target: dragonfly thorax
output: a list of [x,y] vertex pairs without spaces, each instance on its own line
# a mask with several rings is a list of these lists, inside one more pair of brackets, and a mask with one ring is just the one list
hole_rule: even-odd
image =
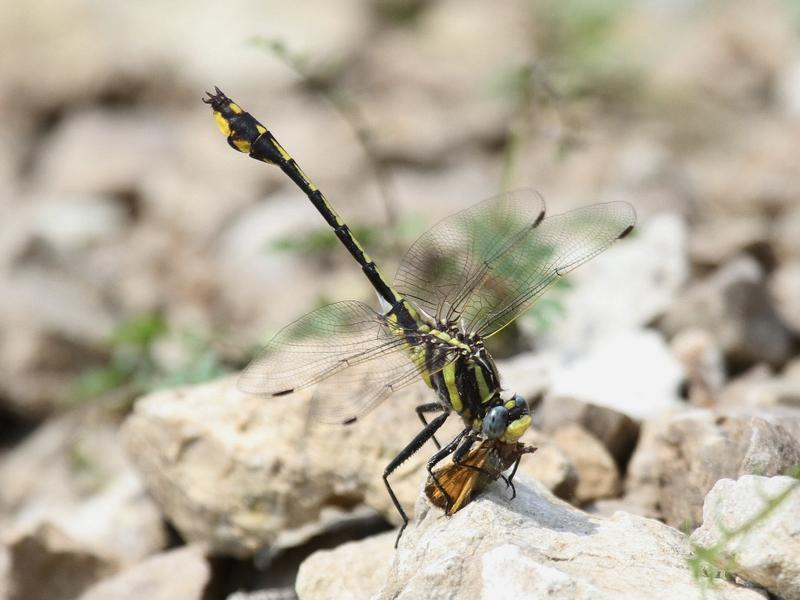
[[435,327],[428,332],[428,351],[429,364],[443,364],[444,366],[431,374],[430,379],[431,386],[437,393],[441,402],[459,414],[467,425],[471,426],[477,420],[482,419],[488,408],[499,400],[501,388],[499,377],[494,361],[487,351],[481,338],[477,335],[464,332],[456,323],[437,322]]

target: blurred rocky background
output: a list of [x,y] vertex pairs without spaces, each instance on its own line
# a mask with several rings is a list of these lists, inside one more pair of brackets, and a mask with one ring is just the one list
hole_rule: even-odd
[[[500,597],[608,598],[765,597],[800,598],[799,488],[800,434],[800,5],[794,0],[680,2],[617,0],[340,0],[137,3],[89,0],[4,1],[0,14],[0,411],[0,597],[15,599],[201,598],[206,599]],[[374,302],[369,286],[307,202],[280,173],[229,150],[200,97],[216,84],[267,124],[338,207],[388,274],[416,235],[441,218],[504,189],[533,186],[545,196],[550,213],[604,200],[625,199],[640,213],[636,233],[569,277],[493,345],[506,386],[530,398],[542,397],[528,441],[540,450],[522,461],[514,502],[501,484],[449,520],[419,497],[428,445],[393,477],[403,503],[416,515],[395,554],[392,544],[398,520],[380,479],[384,467],[419,427],[411,406],[432,396],[422,385],[403,391],[353,428],[334,428],[309,422],[307,394],[269,401],[239,394],[234,374],[281,325],[324,303],[347,298]]]

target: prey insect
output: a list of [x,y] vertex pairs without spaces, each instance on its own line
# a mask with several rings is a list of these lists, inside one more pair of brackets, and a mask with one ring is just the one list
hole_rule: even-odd
[[[279,397],[322,382],[312,406],[313,416],[324,422],[350,424],[373,409],[396,390],[421,379],[436,393],[436,401],[415,408],[424,427],[384,469],[383,478],[389,495],[403,522],[397,537],[398,542],[409,519],[390,485],[389,476],[430,439],[438,449],[427,463],[427,472],[448,511],[455,502],[432,469],[451,454],[457,466],[477,442],[493,441],[514,446],[532,422],[525,398],[504,392],[495,363],[483,343],[527,310],[555,280],[597,255],[631,231],[635,223],[635,210],[625,202],[597,204],[546,218],[544,200],[533,190],[510,192],[485,200],[438,223],[413,244],[402,260],[392,282],[386,278],[321,191],[264,125],[217,89],[203,100],[211,106],[217,125],[235,150],[281,169],[307,197],[363,271],[380,299],[380,312],[359,301],[337,302],[313,311],[281,330],[243,372],[238,385],[244,392]],[[452,412],[460,417],[464,428],[443,447],[434,436]],[[483,476],[496,479],[500,472],[491,464]]]
[[[535,447],[527,446],[520,442],[510,443],[502,442],[496,439],[486,439],[464,457],[435,471],[438,486],[431,477],[426,483],[425,491],[428,498],[434,505],[445,510],[445,514],[452,515],[468,504],[473,497],[483,491],[500,477],[511,490],[511,500],[516,496],[513,479],[522,456],[536,451]],[[507,477],[502,473],[513,466],[511,474]]]

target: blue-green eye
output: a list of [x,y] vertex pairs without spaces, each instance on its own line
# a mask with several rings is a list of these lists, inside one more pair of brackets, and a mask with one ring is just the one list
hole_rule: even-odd
[[487,438],[492,439],[497,439],[505,432],[508,421],[508,409],[503,406],[495,406],[489,410],[483,420],[482,429]]

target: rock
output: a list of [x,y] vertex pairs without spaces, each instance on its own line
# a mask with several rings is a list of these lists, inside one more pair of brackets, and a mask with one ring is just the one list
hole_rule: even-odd
[[253,591],[238,591],[226,597],[226,600],[297,600],[298,596],[293,585],[288,587],[266,589]]
[[[298,393],[288,398],[265,399],[239,393],[233,377],[194,387],[157,392],[139,400],[121,431],[124,445],[165,514],[186,540],[206,542],[213,552],[248,557],[267,544],[272,554],[297,545],[344,520],[363,503],[369,505],[395,524],[400,522],[380,477],[384,468],[421,427],[412,407],[429,398],[427,390],[420,396],[421,386],[399,392],[371,414],[347,427],[325,425],[309,420],[310,393]],[[422,473],[422,465],[435,450],[429,443],[390,478],[399,499],[408,506],[413,502]]]
[[47,250],[63,257],[92,246],[112,241],[125,235],[125,229],[129,224],[127,210],[122,204],[102,195],[80,194],[76,193],[70,194],[61,191],[48,194],[40,193],[25,199],[24,205],[17,212],[11,225],[16,229],[12,234],[16,239],[19,254],[32,253],[32,247],[43,244]]
[[102,293],[86,284],[83,276],[78,277],[67,269],[29,265],[6,273],[0,267],[0,288],[4,289],[0,297],[0,393],[18,414],[36,419],[61,407],[71,398],[77,373],[107,359],[101,348],[113,328],[114,320]]
[[[35,169],[31,176],[34,188],[53,194],[104,196],[138,190],[141,182],[162,162],[169,159],[169,139],[165,131],[166,125],[149,111],[92,110],[69,112],[48,135],[35,164]],[[114,148],[114,152],[101,150],[106,148]]]
[[721,346],[728,360],[735,365],[749,365],[763,361],[772,364],[782,364],[788,357],[791,350],[791,336],[776,313],[765,290],[764,273],[754,258],[743,256],[730,262],[705,279],[690,286],[685,295],[675,303],[662,321],[662,326],[667,333],[673,335],[686,328],[703,328],[710,332]]
[[634,419],[646,420],[669,409],[682,406],[678,394],[679,388],[684,378],[683,370],[659,333],[652,330],[630,330],[608,335],[594,341],[575,353],[566,353],[552,359],[549,377],[549,391],[556,397],[572,397],[590,403],[606,407],[625,414]]
[[136,598],[145,598],[155,600],[170,600],[175,599],[202,600],[211,578],[211,569],[202,546],[186,546],[153,556],[113,576],[98,582],[80,595],[79,600],[126,600]]
[[95,411],[86,410],[50,419],[0,460],[0,529],[8,535],[40,530],[44,525],[63,531],[77,549],[106,561],[124,565],[136,562],[167,545],[167,535],[159,512],[125,457],[119,444],[117,427]]
[[717,566],[762,586],[777,596],[789,600],[800,600],[800,540],[797,516],[800,512],[800,480],[784,476],[768,477],[745,475],[736,480],[724,479],[717,482],[706,497],[703,509],[703,525],[692,534],[691,541],[694,546],[712,552]]
[[703,329],[688,329],[678,332],[673,338],[670,344],[673,352],[683,366],[686,376],[686,397],[693,406],[707,407],[716,403],[725,380],[725,370],[724,357],[721,349],[711,334]]
[[648,517],[663,519],[661,512],[661,474],[662,468],[660,450],[662,437],[670,421],[674,417],[674,413],[667,413],[655,419],[643,422],[640,432],[639,440],[628,465],[624,485],[624,495],[622,500],[642,508],[634,512]]
[[[509,501],[502,485],[496,483],[483,495],[452,517],[445,517],[441,510],[432,507],[421,497],[417,504],[416,517],[402,537],[386,582],[373,599],[396,598],[543,598],[586,599],[617,598],[646,599],[701,598],[700,593],[687,565],[688,553],[683,536],[677,531],[659,522],[618,512],[611,518],[589,515],[556,499],[539,485],[527,484],[520,480],[516,499]],[[719,580],[715,590],[720,598],[761,599],[759,594]],[[331,583],[340,575],[337,570],[324,574]]]
[[0,397],[9,410],[23,418],[39,419],[63,407],[70,397],[77,373],[98,363],[101,357],[89,348],[53,331],[27,316],[15,322],[12,315],[7,314],[0,316],[2,334],[0,338]]
[[719,405],[726,408],[735,409],[777,406],[787,406],[800,408],[800,373],[793,374],[788,371],[781,375],[775,376],[768,367],[755,367],[746,373],[729,382],[721,391],[719,397]]
[[295,587],[300,600],[312,599],[335,598],[343,600],[357,600],[372,597],[383,585],[389,572],[395,552],[394,545],[397,534],[392,531],[354,542],[343,544],[332,550],[317,551],[302,563],[298,572]]
[[31,533],[7,540],[10,559],[9,600],[72,600],[93,583],[117,570],[118,565],[105,559],[77,544],[57,528],[51,525],[43,525]]
[[[650,75],[659,87],[664,86],[680,97],[703,93],[716,105],[731,106],[741,109],[760,102],[760,94],[773,85],[772,81],[792,57],[793,47],[791,28],[787,23],[785,8],[779,2],[765,2],[759,11],[750,10],[748,5],[731,3],[698,19],[687,18],[680,30],[684,37],[682,47],[668,50],[668,60],[662,60],[661,71]],[[689,7],[685,4],[677,4],[678,11]],[[666,4],[656,8],[659,17]]]
[[520,475],[537,481],[558,497],[569,501],[574,498],[578,479],[577,470],[565,451],[558,446],[546,435],[526,434],[522,441],[527,444],[537,447],[535,455],[521,460],[518,471]]
[[724,264],[737,255],[751,251],[760,251],[767,247],[770,241],[769,228],[765,219],[755,218],[751,215],[743,216],[727,216],[714,214],[712,217],[692,228],[690,238],[690,255],[693,263],[709,266],[718,266]]
[[[426,6],[416,27],[390,28],[371,42],[370,51],[363,59],[369,63],[370,70],[377,73],[375,90],[361,101],[368,120],[376,125],[379,146],[404,162],[433,162],[475,144],[476,139],[495,139],[503,134],[508,123],[509,103],[495,94],[486,94],[481,83],[495,79],[500,72],[506,72],[524,55],[528,33],[517,18],[525,6],[516,0],[490,8],[480,3],[446,1]],[[473,42],[479,37],[505,39],[503,44],[478,49]],[[433,61],[443,69],[437,73],[418,67],[426,61]],[[397,81],[406,81],[408,85],[385,85]],[[454,53],[463,59],[458,61],[449,60]]]
[[639,424],[626,415],[613,409],[564,396],[546,395],[536,411],[542,430],[547,433],[555,433],[568,424],[576,424],[602,443],[620,467],[625,467],[635,446],[639,433]]
[[617,335],[626,330],[635,329],[648,325],[665,312],[678,297],[688,277],[687,226],[678,216],[670,214],[658,214],[637,225],[634,234],[569,275],[570,289],[556,298],[563,307],[564,319],[557,319],[542,333],[535,337],[537,346],[547,349],[560,348],[573,352],[591,342]]
[[778,258],[784,261],[794,261],[800,258],[800,238],[797,234],[800,229],[800,207],[795,207],[789,210],[781,219],[775,223],[774,234],[774,241]]
[[795,58],[795,60],[783,70],[777,83],[778,90],[778,94],[783,109],[787,116],[796,118],[800,117],[800,58]]
[[780,265],[771,276],[769,283],[769,290],[774,302],[777,313],[796,336],[800,336],[800,259]]
[[613,458],[598,439],[579,425],[571,424],[563,427],[554,432],[552,436],[553,442],[567,455],[574,466],[577,473],[577,483],[574,493],[574,501],[580,505],[599,499],[617,496],[621,491],[621,482],[619,472]]
[[10,599],[10,555],[8,550],[4,545],[0,545],[0,598],[6,599]]
[[639,444],[629,466],[627,486],[629,492],[651,500],[657,497],[658,507],[665,521],[673,526],[693,528],[700,524],[703,497],[719,479],[737,477],[746,474],[776,475],[782,473],[800,463],[800,436],[793,431],[800,431],[800,419],[796,414],[771,414],[763,410],[725,414],[716,414],[710,411],[698,409],[679,414],[645,427]]

